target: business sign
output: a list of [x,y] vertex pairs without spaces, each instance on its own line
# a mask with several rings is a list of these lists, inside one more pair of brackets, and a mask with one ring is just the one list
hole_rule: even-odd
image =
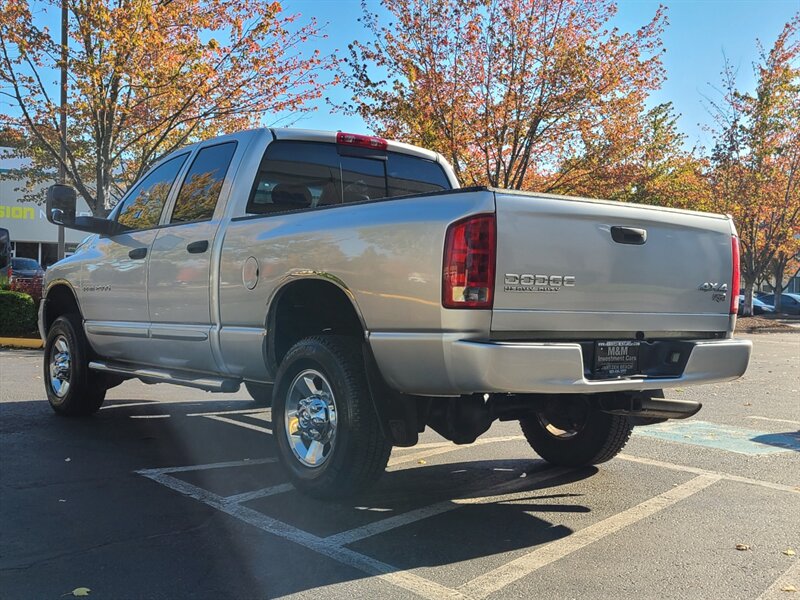
[[[21,182],[10,180],[0,180],[0,228],[9,229],[11,241],[56,243],[58,239],[58,227],[47,221],[44,204],[40,206],[32,202],[19,202],[22,192],[16,189],[24,186]],[[79,243],[87,234],[83,232],[65,229],[65,242],[70,243]],[[79,197],[76,211],[77,215],[91,215],[86,202]]]

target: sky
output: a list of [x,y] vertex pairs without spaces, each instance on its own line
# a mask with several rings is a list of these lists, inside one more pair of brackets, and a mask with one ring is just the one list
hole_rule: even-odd
[[[740,88],[751,92],[755,84],[752,65],[758,59],[757,38],[769,49],[787,20],[800,10],[800,0],[655,0],[618,0],[619,10],[614,23],[623,31],[634,31],[651,20],[660,4],[667,6],[668,25],[663,36],[666,53],[662,56],[667,78],[661,88],[650,97],[649,106],[671,101],[680,115],[679,127],[687,135],[686,148],[711,145],[710,136],[702,127],[712,121],[704,104],[704,97],[719,97],[712,86],[719,83],[725,55],[738,68]],[[358,20],[361,15],[361,0],[282,0],[287,14],[301,14],[300,24],[314,17],[329,37],[317,41],[315,46],[324,54],[346,56],[348,44],[357,39],[368,41],[368,34]],[[298,118],[294,115],[266,115],[264,125],[280,124],[313,129],[342,130],[357,133],[373,133],[360,118],[333,112],[324,97],[330,97],[334,102],[348,100],[347,90],[339,86],[326,89],[322,98],[311,104],[312,111]],[[37,20],[58,32],[58,11],[52,8],[37,14]],[[382,13],[378,0],[368,0],[371,10]],[[0,112],[10,109],[7,103],[0,101]]]
[[[663,58],[667,79],[650,100],[651,105],[671,101],[680,115],[680,129],[687,134],[687,146],[710,145],[710,137],[703,131],[702,124],[710,124],[711,118],[703,104],[703,96],[714,97],[715,92],[711,85],[719,83],[725,55],[738,70],[740,86],[748,91],[754,89],[752,63],[758,59],[756,40],[760,39],[766,47],[770,47],[786,22],[800,9],[800,0],[619,0],[619,10],[615,23],[622,31],[634,31],[652,19],[659,5],[666,4],[669,23],[663,36],[666,52]],[[315,17],[320,24],[327,24],[325,28],[328,38],[320,43],[322,53],[345,52],[348,44],[355,39],[365,39],[364,28],[357,20],[361,13],[360,0],[285,0],[284,7],[287,12],[300,14],[304,17]],[[325,101],[321,100],[314,104],[316,110],[295,122],[294,126],[317,129],[370,132],[360,118],[331,113]],[[347,99],[346,89],[329,89],[324,94],[334,99]]]

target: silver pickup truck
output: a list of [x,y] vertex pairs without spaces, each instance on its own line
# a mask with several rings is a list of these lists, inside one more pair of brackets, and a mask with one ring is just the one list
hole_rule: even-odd
[[313,495],[332,497],[357,492],[382,474],[393,446],[412,446],[427,425],[455,444],[471,443],[496,420],[518,420],[532,448],[548,462],[575,467],[607,461],[621,450],[635,425],[691,416],[701,408],[698,402],[664,399],[663,388],[737,379],[747,370],[751,342],[733,339],[739,288],[738,238],[730,217],[656,207],[483,188],[460,189],[450,166],[434,152],[369,136],[284,129],[258,129],[198,143],[167,156],[130,189],[106,220],[76,215],[73,188],[55,185],[49,190],[47,216],[52,222],[92,233],[72,255],[48,270],[40,313],[46,392],[53,409],[61,415],[89,415],[101,407],[107,389],[130,377],[230,393],[244,384],[256,400],[272,403],[273,432],[280,458],[296,487]]

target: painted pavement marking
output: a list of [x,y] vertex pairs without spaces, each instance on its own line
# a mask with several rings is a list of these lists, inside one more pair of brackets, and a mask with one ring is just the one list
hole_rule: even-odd
[[747,418],[751,419],[768,421],[775,422],[785,423],[793,425],[800,426],[800,421],[785,419],[772,418],[760,416],[748,416]]
[[696,445],[750,455],[761,455],[793,451],[800,451],[800,434],[772,434],[754,430],[700,421],[669,421],[664,423],[635,428],[633,434],[673,442]]
[[269,533],[301,545],[323,555],[423,597],[435,600],[442,598],[466,598],[462,593],[424,578],[402,570],[344,547],[338,545],[266,515],[260,512],[173,477],[164,469],[137,470],[141,475],[191,498],[198,500],[218,510]]
[[157,414],[153,415],[130,415],[129,418],[134,419],[159,419],[168,418],[172,415],[168,414]]
[[136,471],[138,473],[150,477],[151,474],[164,474],[205,470],[227,468],[254,465],[276,463],[277,457],[266,457],[257,459],[244,459],[240,460],[196,465],[181,466],[147,469]]
[[204,417],[209,419],[227,423],[263,433],[271,434],[273,430],[249,423],[221,416],[210,415]]
[[704,474],[626,510],[573,533],[569,536],[549,543],[474,579],[458,588],[462,593],[473,598],[482,599],[497,591],[547,565],[571,554],[622,529],[653,515],[695,494],[722,479],[721,477]]
[[253,500],[266,497],[288,492],[294,489],[294,486],[290,483],[284,483],[251,491],[224,497],[223,501],[227,503],[234,503],[241,504]]
[[530,487],[534,484],[557,478],[571,471],[567,468],[549,468],[547,470],[493,486],[488,489],[495,495],[470,498],[460,498],[450,499],[404,513],[324,538],[338,545],[347,545],[421,520],[457,509],[462,506],[505,502],[527,497],[534,489],[522,490]]
[[800,559],[794,559],[793,564],[761,595],[759,596],[758,600],[776,600],[780,598],[787,598],[787,592],[784,588],[792,587],[796,590],[800,590]]
[[636,463],[658,467],[681,472],[692,473],[698,475],[702,475],[717,476],[723,479],[736,482],[763,487],[774,490],[796,493],[800,493],[800,486],[792,486],[754,479],[721,472],[717,472],[700,468],[664,462],[656,460],[624,454],[620,454],[615,458]]
[[215,411],[192,413],[187,414],[188,417],[209,416],[219,416],[241,414],[255,414],[270,411],[272,410],[268,408],[255,408],[253,409],[243,409],[227,410]]
[[436,448],[436,447],[417,452],[392,456],[389,461],[387,467],[390,471],[394,467],[403,464],[415,462],[429,458],[438,455],[491,443],[523,440],[525,436],[499,436],[479,439],[471,444],[463,445],[458,445],[448,442],[444,446]]

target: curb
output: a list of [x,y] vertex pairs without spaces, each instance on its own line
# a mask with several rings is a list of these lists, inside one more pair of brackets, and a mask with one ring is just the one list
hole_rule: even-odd
[[30,338],[0,337],[0,346],[16,348],[35,349],[40,349],[43,347],[43,343],[41,339]]

